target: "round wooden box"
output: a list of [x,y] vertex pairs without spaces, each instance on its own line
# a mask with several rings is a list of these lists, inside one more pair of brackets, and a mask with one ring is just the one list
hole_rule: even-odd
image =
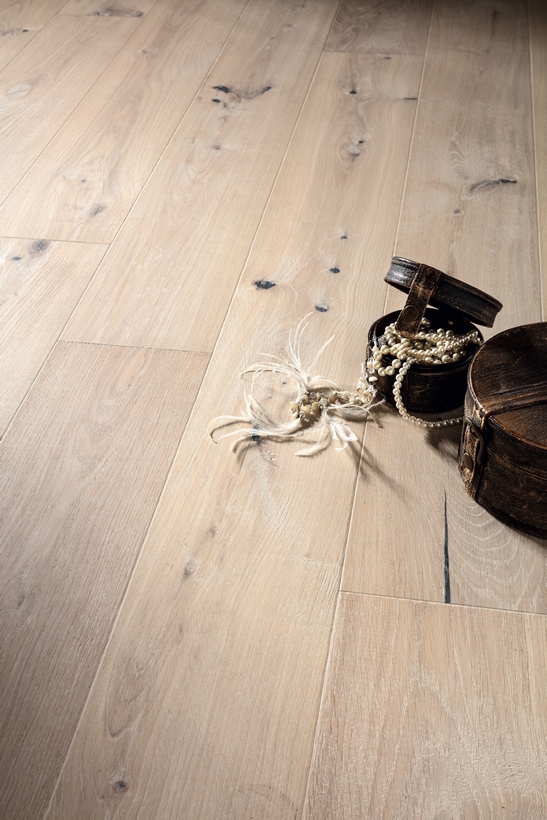
[[[401,397],[406,408],[411,413],[442,413],[462,406],[467,386],[467,375],[470,363],[478,349],[478,345],[472,345],[469,349],[466,357],[457,362],[444,365],[412,365],[403,381],[401,392]],[[424,315],[430,321],[433,328],[451,329],[457,334],[463,334],[476,329],[482,343],[482,336],[476,327],[464,318],[433,308],[427,308]],[[385,315],[371,326],[368,339],[369,357],[374,345],[381,346],[383,334],[387,326],[397,320],[399,311]],[[389,404],[394,405],[393,388],[396,375],[377,376],[376,388]],[[393,357],[387,356],[385,361],[389,364]]]
[[[500,302],[489,295],[430,266],[400,257],[394,257],[385,281],[409,294],[403,310],[391,313],[377,320],[369,329],[367,359],[371,357],[373,345],[381,347],[383,334],[389,324],[395,323],[397,331],[404,337],[411,339],[418,334],[423,317],[428,319],[433,329],[451,330],[458,335],[476,331],[481,343],[482,336],[473,322],[491,327],[502,306]],[[440,365],[425,365],[413,364],[404,378],[401,390],[401,397],[406,409],[411,413],[442,413],[462,406],[467,386],[467,372],[479,345],[470,345],[465,356],[461,361]],[[379,376],[376,372],[375,387],[388,403],[394,405],[393,388],[396,375]]]
[[536,323],[506,330],[487,341],[475,356],[469,370],[459,462],[461,475],[466,489],[477,502],[500,520],[525,532],[543,538],[547,538],[547,323]]

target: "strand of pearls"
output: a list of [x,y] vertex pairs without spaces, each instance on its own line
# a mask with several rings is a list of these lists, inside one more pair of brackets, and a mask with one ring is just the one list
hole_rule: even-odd
[[[480,345],[479,332],[475,330],[463,335],[457,335],[451,330],[430,330],[430,321],[424,318],[421,323],[422,328],[415,337],[408,339],[403,337],[395,330],[395,322],[386,327],[383,338],[378,341],[382,344],[373,346],[372,354],[367,363],[367,379],[372,385],[381,377],[395,375],[393,394],[398,412],[404,419],[421,427],[430,428],[444,427],[461,423],[462,417],[436,421],[427,421],[409,414],[405,407],[401,397],[401,390],[404,377],[413,364],[430,365],[450,364],[466,357],[468,345]],[[384,358],[393,357],[389,364],[384,363]]]

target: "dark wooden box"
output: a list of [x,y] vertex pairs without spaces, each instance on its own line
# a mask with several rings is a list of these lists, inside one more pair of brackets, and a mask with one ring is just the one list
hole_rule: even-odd
[[477,502],[500,520],[525,532],[543,538],[547,537],[547,322],[510,328],[495,336],[484,344],[475,356],[468,373],[468,384],[465,402],[465,415],[459,459],[460,471],[466,489]]
[[[409,294],[403,311],[390,313],[376,321],[369,330],[367,360],[371,357],[374,345],[382,346],[382,337],[387,326],[395,322],[400,333],[407,338],[414,338],[419,331],[422,318],[428,319],[434,329],[440,327],[458,334],[465,334],[473,330],[477,332],[480,345],[483,338],[473,322],[491,327],[502,304],[491,296],[432,267],[400,257],[394,257],[385,281]],[[469,346],[466,357],[457,362],[433,365],[415,364],[411,366],[402,383],[401,397],[408,413],[441,413],[463,406],[466,389],[468,369],[479,345]],[[393,387],[396,375],[376,375],[375,387],[390,405],[394,405]]]

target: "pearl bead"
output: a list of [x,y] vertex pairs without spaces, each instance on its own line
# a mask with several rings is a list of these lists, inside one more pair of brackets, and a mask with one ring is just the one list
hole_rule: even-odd
[[[450,329],[439,328],[435,331],[430,329],[430,321],[423,319],[420,331],[411,339],[401,337],[397,332],[395,322],[387,326],[380,340],[381,345],[375,344],[372,348],[372,354],[366,365],[368,373],[362,377],[372,386],[369,391],[359,383],[357,387],[370,396],[375,395],[375,389],[371,384],[377,380],[376,372],[381,377],[394,375],[393,394],[396,408],[402,417],[418,426],[430,429],[443,427],[459,423],[461,418],[431,422],[411,416],[404,406],[401,396],[401,388],[404,377],[414,362],[428,366],[446,364],[457,361],[467,355],[468,344],[479,345],[478,333],[474,331],[458,336]],[[336,400],[342,403],[352,403],[363,407],[363,400],[359,397],[352,396],[348,398],[345,394],[336,395]],[[392,362],[387,363],[383,362],[386,356],[393,356]],[[328,401],[324,408],[328,407],[333,401]]]

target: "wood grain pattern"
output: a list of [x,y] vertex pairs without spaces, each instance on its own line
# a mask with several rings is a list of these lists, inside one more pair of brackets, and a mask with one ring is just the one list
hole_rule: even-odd
[[[137,18],[79,17],[58,15],[34,37],[31,50],[24,49],[0,74],[0,93],[2,100],[0,107],[0,202],[4,200],[41,152],[82,98],[141,21]],[[39,130],[29,127],[29,123],[39,123]]]
[[4,0],[0,5],[0,71],[29,43],[36,34],[65,4],[65,0],[44,0],[40,2],[33,0]]
[[[504,328],[539,320],[539,288],[536,225],[530,218],[535,209],[535,184],[528,54],[491,51],[487,54],[447,53],[432,48],[427,59],[406,188],[396,246],[396,254],[430,264],[490,293],[504,304],[491,333]],[[396,309],[401,303],[401,295],[389,288],[388,309]],[[515,288],[516,273],[524,287]],[[433,141],[439,147],[434,153],[429,149]]]
[[426,47],[430,20],[433,4],[432,0],[356,0],[342,0],[326,45],[326,50],[353,52],[371,52],[392,54],[397,53],[423,55]]
[[[506,327],[541,319],[536,227],[529,215],[535,211],[535,195],[530,93],[527,75],[528,54],[494,50],[486,55],[437,50],[433,40],[426,63],[396,247],[396,254],[430,264],[493,294],[504,306],[488,336]],[[363,482],[358,489],[343,583],[344,590],[445,601],[444,565],[447,553],[450,567],[458,567],[458,582],[452,591],[452,601],[490,607],[495,602],[509,609],[547,612],[547,572],[537,544],[492,522],[480,529],[472,508],[451,475],[457,475],[457,442],[449,435],[444,437],[417,431],[397,418],[386,422],[385,430],[369,429],[366,444],[373,459],[380,456],[387,479],[371,491],[376,503],[370,504],[371,487]],[[405,297],[389,287],[385,314],[402,306]],[[470,551],[476,556],[467,574],[463,568]],[[498,537],[495,553],[483,549]],[[463,578],[470,582],[465,592]],[[449,500],[445,516],[445,498]]]
[[113,349],[102,346],[58,344],[0,448],[2,467],[2,581],[1,585],[2,659],[0,720],[2,741],[0,803],[4,820],[42,817],[68,747],[190,409],[208,358],[204,356],[164,351]]
[[[349,386],[354,386],[361,370],[368,326],[382,308],[383,288],[376,285],[384,256],[390,254],[397,223],[405,169],[415,113],[415,98],[419,85],[422,61],[419,57],[395,55],[390,61],[378,55],[349,55],[329,52],[323,56],[282,169],[267,208],[243,276],[242,285],[249,289],[247,310],[254,312],[265,301],[291,316],[294,328],[308,312],[322,312],[326,334],[335,334],[335,342],[325,352],[320,365],[321,371]],[[266,290],[255,283],[275,283]]]
[[469,52],[513,51],[529,52],[527,0],[457,0],[436,0],[431,23],[431,39],[437,47],[446,50],[454,49]]
[[540,266],[542,285],[542,315],[543,321],[547,320],[547,161],[547,112],[545,106],[545,100],[547,96],[547,10],[544,3],[539,0],[530,0],[530,37],[532,80],[536,173],[539,227]]
[[107,0],[70,0],[63,8],[61,13],[68,15],[79,15],[103,17],[132,18],[139,18],[145,16],[156,4],[158,0],[122,0],[118,3]]
[[547,811],[547,789],[544,775],[547,764],[547,698],[544,685],[544,660],[547,649],[545,618],[541,616],[409,602],[354,595],[341,595],[304,815],[305,820],[380,818],[465,818],[469,820],[543,820]]
[[116,238],[87,295],[66,332],[67,339],[183,349],[212,350],[314,70],[334,12],[330,3],[304,5],[294,0],[275,5],[266,0],[255,0],[248,6],[196,100],[192,104],[157,167]]
[[[375,310],[371,270],[392,245],[415,104],[403,98],[415,95],[421,60],[406,56],[387,61],[378,56],[327,54],[320,65],[206,377],[161,502],[49,811],[49,820],[83,812],[92,820],[113,805],[124,818],[139,818],[143,809],[162,818],[293,818],[301,811],[309,760],[355,482],[359,448],[341,454],[332,448],[316,459],[295,459],[293,454],[302,444],[257,443],[234,457],[226,440],[213,445],[204,426],[215,415],[241,411],[243,391],[239,373],[264,351],[282,355],[290,329],[312,308],[301,350],[306,363],[333,332],[337,335],[320,366],[352,384],[360,371],[367,310]],[[262,399],[272,411],[281,403],[284,415],[295,388],[274,377],[261,386]],[[273,286],[256,287],[268,261],[274,267]],[[369,244],[365,269],[362,244]],[[329,310],[312,310],[315,303]],[[328,269],[339,262],[337,274]]]
[[12,236],[40,235],[50,238],[97,242],[111,242],[229,34],[245,5],[246,0],[225,0],[166,2],[160,0],[45,150],[0,210],[0,232]]
[[447,501],[447,540],[450,552],[450,581],[452,600],[464,604],[485,606],[504,609],[525,610],[542,613],[547,612],[547,599],[546,542],[523,534],[501,523],[469,498],[462,488],[459,470],[451,471],[446,483]]
[[376,466],[372,479],[360,481],[357,490],[342,583],[343,590],[438,601],[445,601],[445,502],[446,482],[452,471],[457,474],[457,434],[445,431],[428,434],[400,418],[394,409],[386,409],[381,418],[381,428],[377,430],[370,426],[367,430],[364,455],[365,462]]
[[0,348],[2,352],[0,359],[0,438],[20,404],[84,291],[106,250],[105,246],[52,243],[42,240],[4,240],[0,241]]

